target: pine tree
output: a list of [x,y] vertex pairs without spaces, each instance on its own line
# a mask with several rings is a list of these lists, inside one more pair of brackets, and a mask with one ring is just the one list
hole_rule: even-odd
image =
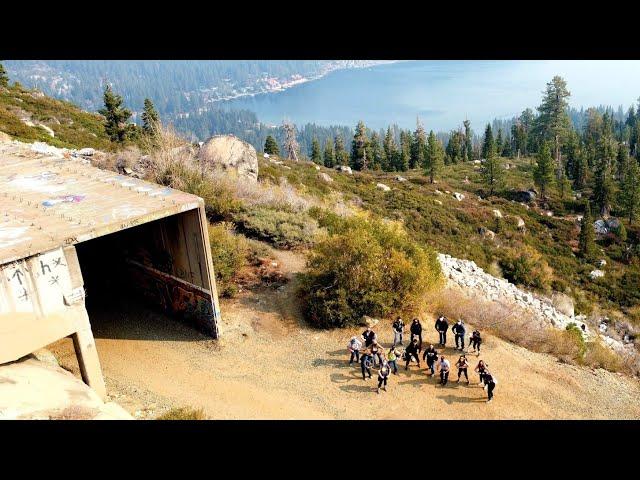
[[367,156],[370,160],[371,168],[375,170],[381,169],[384,162],[384,152],[381,146],[380,141],[380,137],[378,133],[374,132],[371,137],[369,144],[369,148]]
[[482,150],[482,155],[485,160],[496,155],[495,143],[490,123],[489,125],[488,123],[485,132]]
[[430,178],[430,182],[434,183],[435,178],[440,172],[444,164],[444,149],[432,130],[429,134],[427,142],[427,146],[425,158],[425,174]]
[[581,221],[581,226],[579,238],[579,254],[584,258],[588,260],[592,258],[595,250],[595,233],[591,211],[590,203],[586,200],[585,204],[583,217]]
[[570,120],[568,114],[568,103],[567,98],[571,95],[567,88],[566,82],[561,76],[554,76],[551,82],[547,83],[542,102],[538,109],[539,115],[535,123],[535,128],[539,138],[539,143],[545,140],[553,142],[554,147],[557,178],[560,179],[563,174],[563,169],[561,161],[560,150],[564,140],[570,128]]
[[146,98],[144,101],[144,105],[143,112],[141,116],[143,123],[142,129],[145,134],[151,136],[155,136],[157,132],[159,125],[159,116],[156,110],[154,105],[150,99]]
[[388,127],[384,140],[383,145],[384,157],[383,170],[388,171],[392,171],[397,163],[396,158],[398,154],[397,148],[391,127]]
[[409,164],[409,168],[413,169],[419,167],[421,167],[424,163],[424,159],[427,140],[426,135],[424,128],[418,117],[417,122],[416,129],[413,135],[411,149],[411,156]]
[[627,162],[627,168],[625,172],[619,195],[619,201],[621,209],[626,217],[628,218],[630,226],[640,215],[640,167],[637,161],[634,159]]
[[594,201],[599,210],[601,215],[608,215],[613,198],[614,188],[612,180],[611,165],[616,154],[615,145],[608,134],[603,134],[598,145],[598,155],[595,166],[593,195]]
[[628,167],[629,157],[629,150],[623,142],[618,145],[618,152],[616,162],[616,176],[619,182],[623,182],[625,173]]
[[279,156],[280,152],[279,147],[275,139],[272,135],[268,135],[266,138],[264,148],[264,152],[269,155],[274,155]]
[[503,167],[499,158],[496,153],[495,147],[495,143],[493,138],[491,126],[488,124],[485,131],[485,136],[483,146],[483,156],[485,160],[482,165],[481,174],[483,179],[489,190],[489,195],[493,195],[496,190],[501,186],[504,173]]
[[354,136],[352,141],[351,162],[351,167],[356,170],[364,170],[368,169],[366,152],[368,145],[368,139],[366,133],[366,128],[364,122],[359,121],[356,127]]
[[9,82],[9,78],[7,72],[1,62],[0,64],[0,87],[4,88],[8,88]]
[[542,198],[546,200],[546,193],[554,178],[554,164],[550,149],[549,142],[543,142],[539,152],[537,155],[537,162],[533,174],[535,183],[540,189]]
[[131,112],[122,106],[123,100],[121,96],[113,93],[111,88],[108,84],[104,91],[104,108],[97,111],[105,117],[105,132],[113,142],[117,142],[121,143],[125,141],[127,137],[128,129],[126,123],[131,116]]
[[411,157],[412,136],[409,131],[401,131],[400,138],[400,149],[398,157],[398,162],[395,169],[398,171],[407,171],[410,165]]
[[349,156],[345,149],[344,141],[341,135],[337,135],[334,140],[334,144],[335,158],[336,165],[342,165],[347,166],[349,163]]
[[332,168],[336,165],[334,149],[332,140],[329,138],[327,138],[325,144],[323,156],[324,166],[328,168]]
[[504,142],[503,138],[502,129],[500,128],[499,127],[497,136],[495,140],[496,149],[496,153],[498,157],[503,156],[503,148]]
[[465,148],[464,151],[464,161],[469,161],[473,160],[472,134],[470,126],[471,122],[466,118],[463,123],[464,129],[465,130],[464,135]]
[[310,157],[313,162],[317,164],[322,164],[323,162],[319,143],[316,137],[314,137],[312,141],[312,143]]

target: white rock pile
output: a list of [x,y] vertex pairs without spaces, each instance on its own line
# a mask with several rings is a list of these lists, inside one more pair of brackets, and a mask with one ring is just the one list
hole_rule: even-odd
[[445,277],[450,282],[462,288],[468,293],[479,296],[486,300],[510,303],[531,312],[544,323],[562,329],[572,322],[578,323],[573,316],[565,315],[553,306],[551,299],[544,298],[522,290],[506,280],[495,277],[485,272],[472,261],[458,259],[445,254],[439,254],[438,258]]

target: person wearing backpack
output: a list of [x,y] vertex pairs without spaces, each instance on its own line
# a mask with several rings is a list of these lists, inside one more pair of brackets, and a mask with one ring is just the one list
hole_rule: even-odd
[[394,335],[394,346],[399,345],[403,346],[403,335],[405,326],[403,321],[402,321],[401,317],[397,317],[392,326],[392,328]]
[[359,363],[359,352],[362,346],[362,344],[357,336],[353,336],[350,340],[348,345],[348,349],[351,353],[349,363],[350,366],[353,362],[355,357],[356,363]]
[[398,369],[397,364],[397,360],[400,355],[400,354],[396,348],[395,344],[389,350],[387,354],[387,361],[389,365],[390,368],[393,368],[393,374],[397,376]]
[[413,338],[418,338],[419,342],[419,349],[421,349],[422,345],[422,326],[418,318],[414,318],[410,327],[411,336],[411,340],[415,339]]
[[449,324],[444,316],[440,315],[435,323],[435,328],[437,332],[438,330],[439,336],[439,343],[443,348],[446,344],[446,333],[448,329]]
[[467,382],[467,386],[470,383],[467,370],[469,365],[465,355],[464,354],[460,356],[458,362],[457,360],[456,366],[458,369],[458,374],[457,383],[461,382],[460,381],[461,376],[463,373],[465,377]]
[[482,339],[479,330],[475,329],[473,332],[470,339],[470,343],[473,348],[474,352],[476,352],[478,357],[480,354],[480,346],[482,342]]
[[464,337],[466,333],[466,330],[461,319],[460,318],[452,328],[452,331],[455,335],[455,349],[464,350]]
[[438,370],[440,374],[440,384],[444,387],[447,383],[450,370],[450,362],[442,355],[438,364]]
[[423,355],[423,359],[426,361],[427,367],[430,371],[430,376],[431,374],[432,378],[435,373],[435,366],[438,359],[438,354],[433,345],[429,345],[429,347],[424,351]]
[[491,402],[493,398],[493,392],[497,384],[497,380],[494,375],[487,370],[485,370],[484,377],[485,388],[487,392],[488,396],[487,403]]
[[360,360],[363,380],[366,380],[366,375],[367,373],[370,380],[372,376],[371,372],[372,358],[370,351],[371,350],[365,349],[362,353]]
[[418,339],[414,338],[405,350],[405,362],[406,360],[405,370],[407,370],[410,363],[412,356],[417,362],[419,368],[420,366],[419,352]]
[[388,379],[390,372],[390,368],[387,362],[384,362],[380,367],[378,374],[378,385],[376,393],[380,393],[381,386],[385,392]]

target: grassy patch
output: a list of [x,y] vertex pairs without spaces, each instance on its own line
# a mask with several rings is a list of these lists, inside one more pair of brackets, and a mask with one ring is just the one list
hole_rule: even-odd
[[156,418],[156,420],[206,420],[207,418],[205,413],[203,409],[196,409],[188,407],[181,407],[179,408],[173,408],[161,415]]

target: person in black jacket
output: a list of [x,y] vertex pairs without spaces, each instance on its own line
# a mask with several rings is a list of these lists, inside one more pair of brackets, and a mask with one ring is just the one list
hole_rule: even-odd
[[427,367],[430,371],[430,376],[431,374],[432,378],[435,373],[435,366],[438,358],[438,354],[433,345],[429,345],[429,347],[424,351],[423,358],[426,361]]
[[464,349],[464,337],[466,333],[466,330],[463,324],[460,318],[452,328],[452,331],[455,335],[455,348],[462,350]]
[[488,398],[487,403],[491,402],[493,398],[493,392],[497,383],[497,381],[495,377],[487,370],[486,369],[484,376],[485,389],[486,389],[488,394]]
[[414,338],[410,344],[409,344],[405,350],[405,362],[406,360],[405,370],[407,370],[410,363],[412,356],[417,362],[419,368],[420,366],[419,351],[420,351],[417,338]]
[[474,330],[470,339],[470,341],[471,345],[479,357],[480,354],[480,347],[482,342],[482,338],[478,329]]
[[365,348],[369,348],[377,339],[377,335],[376,334],[372,329],[371,327],[367,327],[367,328],[362,334],[365,344]]
[[448,329],[448,322],[444,316],[440,315],[435,323],[435,328],[439,334],[439,344],[444,347],[446,343],[446,333]]
[[411,336],[411,340],[412,340],[417,337],[419,341],[419,349],[421,349],[422,345],[422,326],[418,318],[414,318],[410,327]]
[[403,346],[403,337],[404,329],[405,325],[401,318],[402,317],[397,317],[392,326],[392,328],[394,335],[394,346],[399,345]]

